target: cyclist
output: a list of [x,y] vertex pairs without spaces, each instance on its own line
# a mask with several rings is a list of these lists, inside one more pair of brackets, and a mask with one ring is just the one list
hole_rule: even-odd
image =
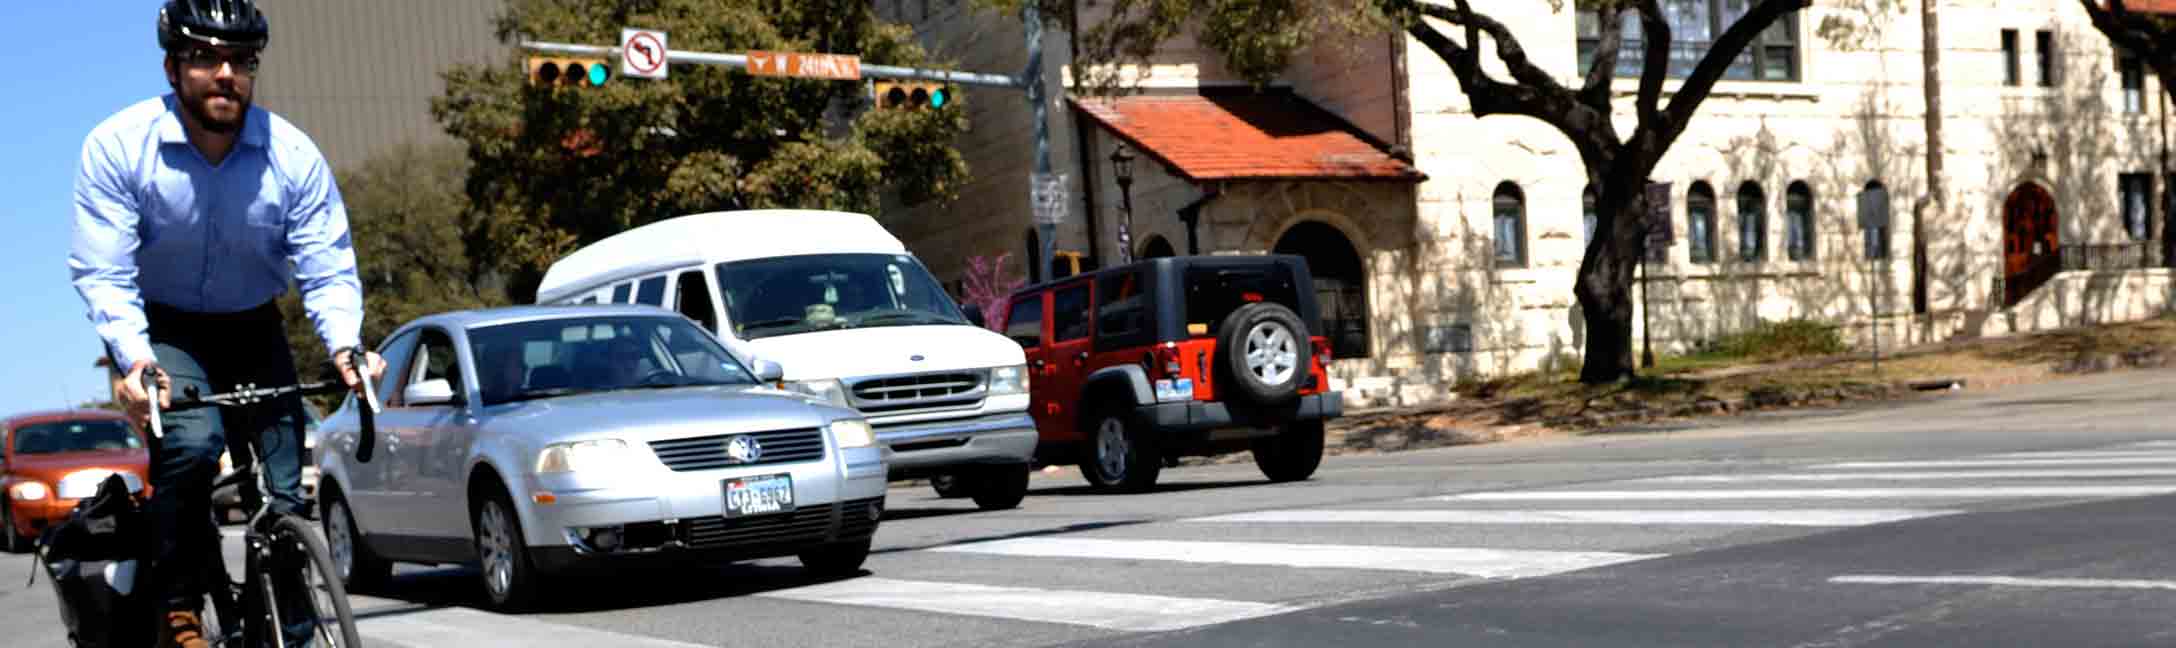
[[[383,363],[374,353],[357,360],[341,350],[358,345],[363,302],[342,199],[326,162],[312,141],[295,126],[251,103],[259,55],[268,42],[268,21],[251,0],[167,0],[159,11],[157,32],[170,92],[126,108],[101,123],[86,137],[75,190],[70,274],[112,362],[113,396],[141,425],[150,413],[142,378],[148,372],[159,382],[162,405],[170,404],[169,389],[193,387],[206,395],[241,385],[280,386],[298,381],[282,317],[273,300],[298,284],[305,308],[347,387],[383,375]],[[209,489],[229,435],[260,444],[269,489],[267,506],[281,512],[309,516],[299,488],[303,414],[299,395],[241,408],[179,412],[163,417],[164,436],[153,458],[148,542],[154,603],[164,603],[164,640],[183,647],[208,646],[198,616],[206,587],[201,562],[219,551],[208,508]]]

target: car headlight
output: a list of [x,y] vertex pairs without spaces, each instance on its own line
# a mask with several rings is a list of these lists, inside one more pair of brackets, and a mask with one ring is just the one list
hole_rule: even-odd
[[990,373],[990,383],[989,394],[995,396],[1000,395],[1023,394],[1029,392],[1030,380],[1025,364],[993,368]]
[[37,482],[23,482],[15,485],[9,489],[10,496],[17,500],[24,501],[36,501],[45,499],[49,494],[49,490],[44,484]]
[[[113,470],[92,469],[73,472],[63,477],[58,483],[56,496],[60,499],[84,499],[94,496],[104,481],[110,476],[116,474]],[[125,487],[131,492],[140,492],[142,488],[142,480],[139,476],[129,473],[118,473],[122,477]]]
[[587,471],[614,471],[632,468],[636,458],[625,441],[615,439],[604,439],[552,444],[540,450],[536,464],[536,473],[549,473]]
[[842,419],[830,423],[826,427],[840,449],[872,447],[876,444],[872,427],[866,421],[859,419]]
[[786,383],[787,389],[842,408],[849,408],[845,389],[841,381],[834,379],[821,380],[796,381]]

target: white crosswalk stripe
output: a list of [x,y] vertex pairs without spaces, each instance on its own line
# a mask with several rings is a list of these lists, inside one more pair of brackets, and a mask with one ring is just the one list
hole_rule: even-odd
[[1150,560],[1307,568],[1331,568],[1411,571],[1496,578],[1532,577],[1658,557],[1654,554],[1430,547],[1408,547],[1161,540],[1129,540],[1052,537],[999,540],[941,547],[931,551],[1053,558],[1133,560]]
[[463,608],[438,608],[365,617],[356,623],[367,644],[391,643],[395,645],[418,647],[460,646],[464,648],[539,648],[609,646],[635,648],[698,648],[702,645],[571,625],[550,623],[524,617],[503,615]]
[[1170,631],[1285,613],[1299,609],[1278,604],[1121,593],[1009,587],[867,577],[766,593],[760,596],[809,602],[879,607],[976,616],[990,616],[1041,622],[1080,625],[1130,632]]
[[1868,488],[1728,490],[1614,490],[1522,491],[1471,493],[1428,497],[1423,499],[1439,501],[1565,501],[1570,500],[1623,501],[1801,499],[1891,499],[1914,498],[1939,499],[1976,499],[2066,497],[2108,498],[2145,496],[2176,493],[2176,485],[2050,485],[2032,486],[1926,488]]
[[2064,465],[2139,465],[2176,464],[2176,455],[2157,454],[2148,456],[2115,456],[2109,457],[1977,459],[1940,460],[1878,461],[1846,462],[1820,465],[1814,468],[1839,470],[1860,469],[1895,469],[1991,467],[2057,466]]
[[1989,479],[2087,479],[2122,478],[2176,477],[2176,468],[2118,468],[2057,470],[2053,469],[1901,472],[1840,472],[1703,475],[1682,475],[1633,480],[1634,483],[1715,483],[1920,481]]
[[1188,522],[1261,523],[1450,524],[1614,524],[1637,525],[1657,524],[1690,525],[1857,526],[1952,514],[1952,510],[1890,509],[1776,509],[1772,510],[1329,510],[1280,510],[1191,518]]

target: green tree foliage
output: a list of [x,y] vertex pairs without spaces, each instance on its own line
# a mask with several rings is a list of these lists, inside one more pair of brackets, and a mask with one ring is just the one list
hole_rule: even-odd
[[[374,348],[395,327],[417,317],[440,312],[506,304],[506,294],[479,281],[463,238],[473,216],[463,187],[469,163],[456,145],[429,147],[405,144],[336,175],[344,199],[365,299],[364,342]],[[297,366],[306,381],[329,375],[330,360],[301,304],[300,291],[291,291],[280,300]]]
[[[967,126],[962,107],[919,112],[865,110],[861,83],[766,77],[715,66],[674,65],[666,82],[619,77],[598,88],[559,89],[529,86],[520,51],[499,62],[456,67],[445,73],[446,92],[433,101],[432,112],[450,134],[465,143],[473,166],[465,189],[479,216],[466,236],[478,268],[506,272],[513,300],[528,301],[545,266],[579,246],[655,220],[692,213],[737,208],[828,208],[874,213],[887,190],[909,203],[953,198],[968,170],[952,143]],[[866,0],[509,0],[497,23],[497,37],[509,43],[525,40],[602,44],[615,42],[624,25],[666,30],[673,49],[710,52],[783,51],[855,54],[868,64],[927,66],[930,62],[908,27],[880,22]]]

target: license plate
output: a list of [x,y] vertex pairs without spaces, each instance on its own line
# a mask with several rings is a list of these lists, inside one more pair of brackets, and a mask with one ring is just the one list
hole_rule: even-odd
[[795,509],[792,481],[789,474],[771,475],[728,479],[724,481],[724,517],[732,518],[789,512]]

